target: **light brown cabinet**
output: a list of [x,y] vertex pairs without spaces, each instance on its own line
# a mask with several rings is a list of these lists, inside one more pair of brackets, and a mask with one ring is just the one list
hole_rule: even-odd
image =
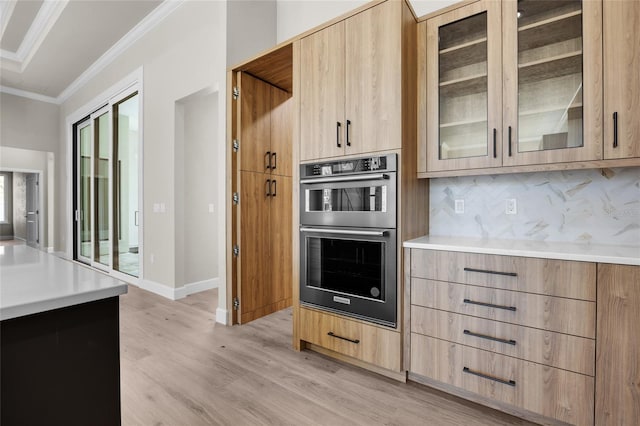
[[444,251],[411,249],[407,265],[410,284],[405,295],[408,329],[405,333],[409,355],[405,361],[408,365],[409,378],[535,420],[551,419],[577,425],[592,425],[594,408],[596,332],[596,264],[592,263]]
[[598,264],[598,300],[596,366],[596,426],[638,424],[640,417],[640,334],[638,330],[640,320],[640,266]]
[[640,126],[633,113],[640,107],[640,62],[636,53],[640,47],[640,38],[636,30],[640,15],[638,2],[609,0],[544,2],[529,0],[503,0],[499,2],[481,1],[452,9],[420,23],[418,39],[418,139],[419,143],[418,172],[421,177],[580,168],[635,166],[640,155]]
[[344,355],[363,361],[388,370],[399,372],[401,360],[400,332],[365,323],[361,321],[349,319],[337,315],[301,307],[300,312],[300,338],[305,341]]
[[233,241],[238,245],[236,278],[237,288],[237,322],[244,323],[292,305],[292,252],[291,248],[292,232],[292,132],[291,96],[286,92],[246,73],[238,72],[236,78],[240,94],[237,100],[237,128],[233,129],[239,144],[235,154],[237,173],[234,195],[235,223]]
[[401,148],[402,142],[402,83],[400,79],[402,63],[402,10],[400,2],[388,1],[370,8],[303,38],[300,42],[300,160],[302,161]]
[[604,0],[603,6],[604,76],[604,158],[610,159],[640,158],[640,121],[637,116],[640,109],[640,43],[640,1],[631,1]]

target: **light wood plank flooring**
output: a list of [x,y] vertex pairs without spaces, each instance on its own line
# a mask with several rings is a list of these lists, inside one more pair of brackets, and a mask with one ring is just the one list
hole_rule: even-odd
[[129,293],[121,297],[121,377],[123,425],[307,425],[531,425],[526,422],[413,383],[402,384],[367,371],[338,362],[309,351],[295,352],[291,346],[291,310],[284,310],[242,326],[226,327],[215,323],[216,290],[207,291],[174,302],[129,285]]

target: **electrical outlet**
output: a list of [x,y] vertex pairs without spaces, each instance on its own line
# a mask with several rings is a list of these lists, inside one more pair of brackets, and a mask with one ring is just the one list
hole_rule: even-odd
[[516,199],[507,199],[506,202],[505,213],[508,215],[513,215],[517,214],[517,203]]
[[464,199],[456,199],[455,202],[455,213],[458,214],[464,214],[465,205],[464,204]]

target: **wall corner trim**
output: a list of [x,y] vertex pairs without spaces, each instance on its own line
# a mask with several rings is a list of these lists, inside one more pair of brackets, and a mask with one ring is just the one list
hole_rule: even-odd
[[226,326],[229,322],[228,321],[228,310],[220,308],[217,308],[216,313],[216,322],[221,324]]

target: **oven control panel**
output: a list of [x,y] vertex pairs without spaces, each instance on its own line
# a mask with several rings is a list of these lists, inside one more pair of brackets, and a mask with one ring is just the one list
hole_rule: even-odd
[[319,163],[307,164],[301,166],[301,177],[309,177],[335,175],[354,174],[361,174],[369,172],[376,172],[381,171],[392,172],[396,171],[396,154],[379,156]]

